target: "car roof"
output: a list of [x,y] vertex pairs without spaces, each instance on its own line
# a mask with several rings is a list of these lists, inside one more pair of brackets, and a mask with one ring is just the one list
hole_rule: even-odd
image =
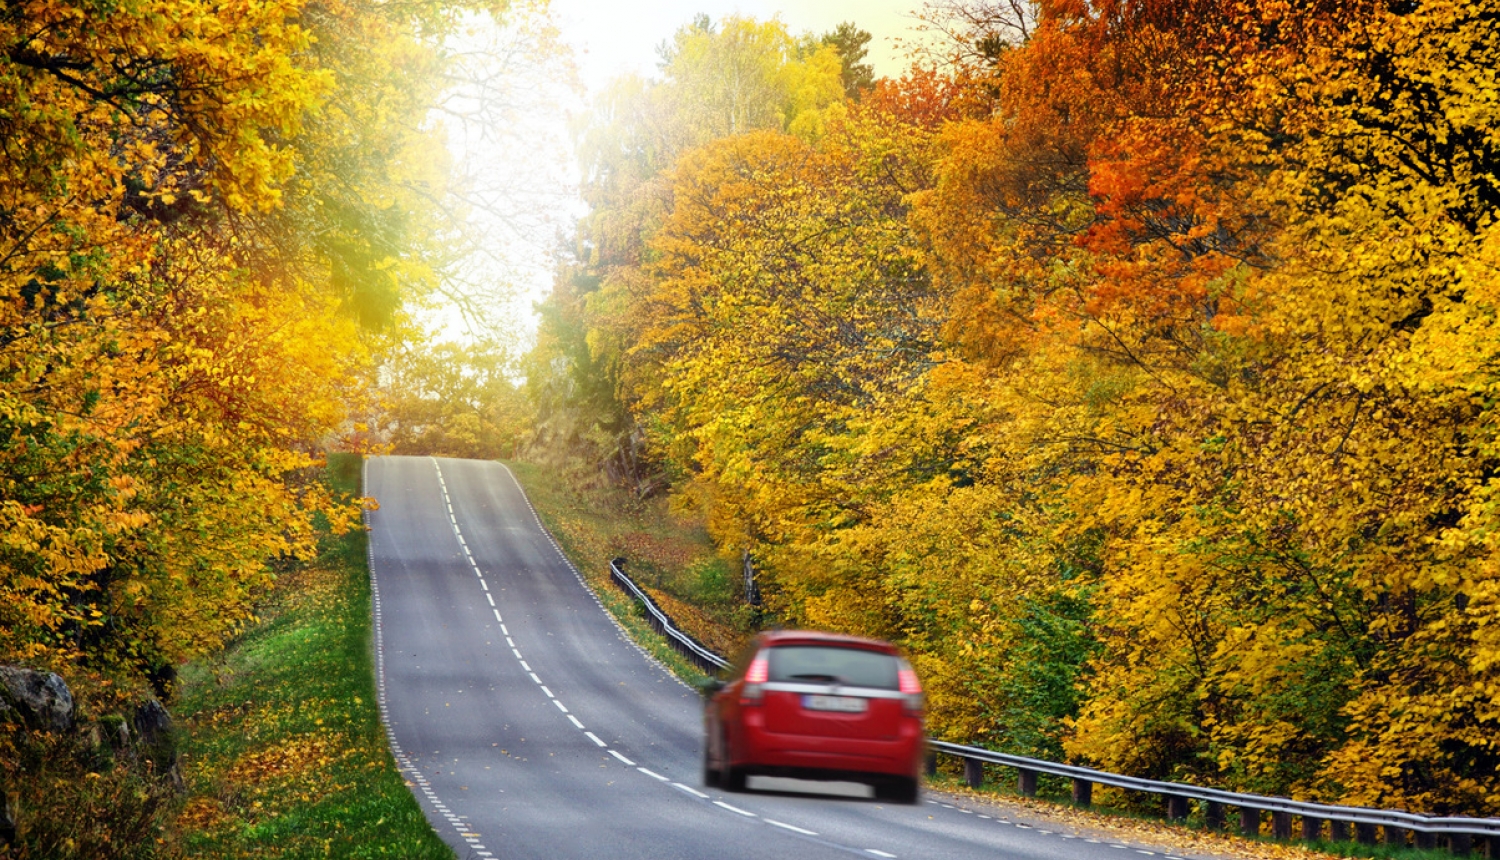
[[898,656],[899,650],[893,645],[884,641],[844,634],[810,630],[775,630],[761,632],[756,638],[767,647],[787,645],[816,645],[853,648],[876,651]]

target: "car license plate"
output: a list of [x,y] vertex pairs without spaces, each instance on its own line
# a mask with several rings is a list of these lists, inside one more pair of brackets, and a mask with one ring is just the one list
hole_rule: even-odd
[[803,707],[808,710],[831,711],[849,713],[864,713],[867,708],[867,700],[859,697],[824,695],[803,695]]

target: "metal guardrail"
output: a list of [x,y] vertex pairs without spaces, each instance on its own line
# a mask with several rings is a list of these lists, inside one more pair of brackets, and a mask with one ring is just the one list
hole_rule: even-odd
[[704,671],[711,673],[729,666],[728,662],[677,628],[667,614],[663,612],[647,594],[637,586],[623,570],[624,558],[615,558],[609,563],[613,581],[643,605],[648,613],[647,619],[653,629],[666,636],[672,646]]
[[[1018,769],[1022,794],[1035,794],[1035,774],[1042,773],[1073,779],[1075,801],[1089,802],[1093,783],[1168,797],[1169,818],[1187,818],[1187,800],[1201,801],[1211,825],[1216,817],[1222,825],[1224,806],[1236,807],[1241,813],[1242,830],[1259,833],[1261,812],[1270,812],[1273,819],[1273,835],[1290,838],[1291,816],[1301,816],[1306,839],[1321,836],[1323,822],[1330,823],[1331,837],[1348,839],[1346,826],[1365,827],[1359,841],[1374,842],[1374,827],[1386,828],[1386,843],[1405,842],[1404,830],[1430,837],[1447,836],[1456,853],[1468,853],[1475,837],[1494,840],[1500,837],[1500,818],[1439,817],[1369,808],[1309,803],[1284,798],[1224,791],[1184,784],[1131,777],[1079,766],[1062,764],[941,741],[928,741],[935,751],[961,758],[966,762],[966,778],[973,785],[983,773],[967,763],[994,763]],[[1430,839],[1414,838],[1419,847],[1436,847]]]
[[[1370,808],[1307,803],[1286,798],[1231,792],[1185,784],[1139,778],[936,740],[928,740],[931,751],[963,759],[966,781],[976,789],[982,782],[985,762],[1017,769],[1020,793],[1035,796],[1037,774],[1047,774],[1071,779],[1075,804],[1091,805],[1093,784],[1165,796],[1168,818],[1181,821],[1189,816],[1189,801],[1200,801],[1208,827],[1221,829],[1225,822],[1225,806],[1239,810],[1241,833],[1251,836],[1260,835],[1263,813],[1271,813],[1273,838],[1292,839],[1292,817],[1301,817],[1303,839],[1324,839],[1324,824],[1328,824],[1327,839],[1348,842],[1352,824],[1355,838],[1365,844],[1377,844],[1377,828],[1383,828],[1386,845],[1406,845],[1408,831],[1416,848],[1436,848],[1438,837],[1445,837],[1451,852],[1466,857],[1480,843],[1488,842],[1488,856],[1500,860],[1500,819],[1432,816]],[[678,629],[670,618],[624,573],[622,557],[609,562],[613,581],[645,606],[651,627],[666,636],[673,647],[708,673],[728,667],[728,662]]]

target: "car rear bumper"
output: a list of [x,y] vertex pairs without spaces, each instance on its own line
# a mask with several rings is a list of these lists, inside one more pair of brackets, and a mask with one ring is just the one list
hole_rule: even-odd
[[743,748],[737,751],[735,765],[755,774],[786,776],[803,776],[880,775],[916,777],[920,772],[924,741],[920,728],[889,740],[857,740],[845,738],[779,734],[747,726]]

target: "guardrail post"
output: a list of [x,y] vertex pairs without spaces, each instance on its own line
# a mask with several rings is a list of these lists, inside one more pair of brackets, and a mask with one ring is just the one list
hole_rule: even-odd
[[934,776],[937,772],[937,754],[936,750],[929,748],[926,752],[924,759],[925,774],[929,776]]
[[1167,818],[1171,821],[1183,821],[1189,816],[1189,801],[1187,797],[1176,795],[1167,795]]
[[1348,822],[1335,819],[1331,819],[1329,823],[1330,837],[1330,841],[1335,842],[1349,842],[1350,834]]
[[1290,840],[1292,835],[1292,818],[1291,813],[1283,811],[1272,811],[1272,837],[1279,840]]
[[1431,850],[1436,848],[1436,839],[1433,833],[1417,830],[1413,832],[1413,839],[1414,847],[1420,849]]
[[1254,837],[1259,836],[1261,823],[1261,810],[1249,807],[1240,807],[1240,829],[1243,836]]
[[1226,822],[1225,807],[1223,803],[1218,801],[1208,801],[1205,813],[1205,819],[1208,829],[1216,831],[1224,828]]
[[1361,844],[1371,846],[1378,844],[1377,833],[1378,826],[1374,824],[1370,824],[1359,822],[1355,822],[1355,832],[1357,841]]
[[1311,816],[1304,815],[1302,818],[1302,839],[1306,841],[1317,841],[1322,837],[1323,819]]
[[1074,805],[1082,807],[1089,807],[1092,803],[1092,782],[1075,776],[1072,780],[1072,798]]
[[1022,768],[1018,770],[1018,789],[1023,796],[1030,797],[1034,797],[1037,792],[1037,771]]
[[1384,841],[1386,845],[1391,846],[1405,847],[1407,842],[1406,833],[1406,829],[1392,825],[1386,825],[1384,828]]
[[975,758],[964,758],[964,775],[966,783],[972,788],[977,789],[982,785],[984,778],[983,761]]
[[1473,838],[1471,834],[1463,833],[1454,833],[1449,835],[1449,852],[1456,856],[1470,856],[1473,846]]

